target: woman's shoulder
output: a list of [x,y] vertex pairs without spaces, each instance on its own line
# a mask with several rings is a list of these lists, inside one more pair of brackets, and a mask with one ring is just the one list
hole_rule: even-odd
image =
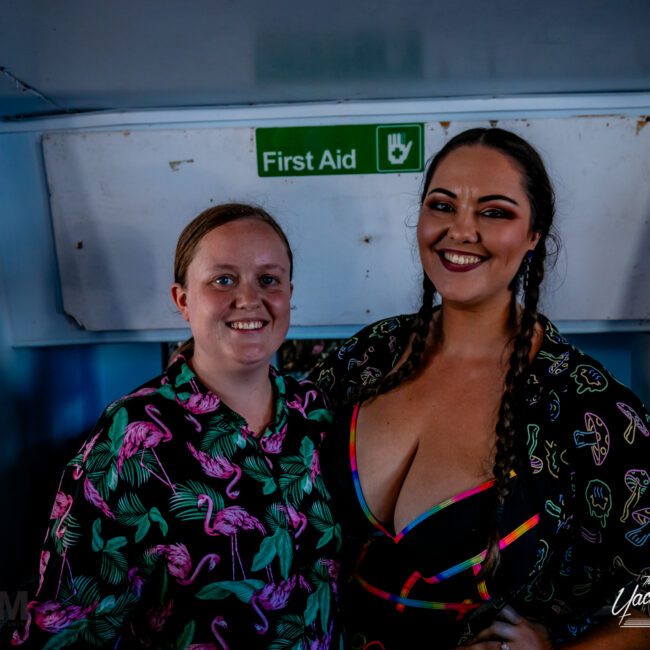
[[408,314],[389,317],[366,326],[341,344],[338,349],[321,362],[311,374],[311,378],[326,392],[335,405],[348,400],[365,387],[375,384],[393,368],[407,346],[416,314]]
[[548,423],[568,437],[569,446],[578,449],[585,448],[596,453],[596,441],[600,440],[599,450],[606,456],[605,448],[618,443],[630,448],[650,436],[650,416],[641,400],[630,388],[619,381],[600,361],[568,342],[548,319],[541,318],[544,329],[544,340],[532,366],[529,385],[545,398]]
[[544,336],[542,344],[536,356],[534,366],[538,379],[543,378],[555,388],[562,387],[565,394],[585,403],[595,401],[600,403],[614,399],[626,399],[641,403],[639,399],[631,389],[617,379],[600,361],[569,342],[560,333],[555,325],[542,315],[540,321],[544,329]]

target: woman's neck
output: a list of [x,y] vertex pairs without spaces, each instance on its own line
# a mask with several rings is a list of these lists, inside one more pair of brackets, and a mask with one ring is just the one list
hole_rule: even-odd
[[195,354],[190,360],[190,365],[203,384],[223,401],[226,405],[245,419],[249,428],[256,434],[260,434],[273,418],[273,388],[269,376],[269,366],[264,366],[236,371],[227,369],[214,367],[214,364],[205,364],[201,356]]
[[513,335],[511,323],[511,304],[471,308],[461,308],[443,303],[440,310],[436,312],[434,325],[437,354],[453,356],[460,359],[497,357],[502,358],[507,351]]

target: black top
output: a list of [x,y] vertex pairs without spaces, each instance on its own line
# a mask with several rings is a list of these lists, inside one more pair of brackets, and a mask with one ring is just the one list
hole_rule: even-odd
[[[650,417],[634,393],[616,381],[598,362],[567,343],[547,319],[540,317],[545,333],[540,349],[527,371],[520,439],[524,457],[517,471],[514,496],[507,501],[505,517],[507,533],[539,513],[539,522],[504,551],[504,567],[494,585],[487,585],[489,595],[504,597],[523,615],[544,622],[556,642],[571,639],[611,616],[611,605],[622,587],[630,587],[650,564],[650,475],[647,468],[650,455]],[[414,315],[387,318],[358,332],[316,370],[316,380],[328,391],[338,413],[338,438],[327,443],[324,466],[335,468],[328,476],[344,528],[345,548],[353,557],[346,565],[346,575],[351,579],[346,590],[347,620],[371,621],[363,631],[354,623],[349,631],[363,635],[370,641],[383,633],[388,647],[406,647],[403,640],[416,635],[412,629],[420,625],[421,638],[451,639],[457,632],[446,612],[413,607],[407,617],[394,596],[401,594],[405,573],[416,571],[428,577],[485,548],[491,492],[489,488],[429,515],[396,543],[369,518],[362,493],[355,484],[354,445],[347,446],[351,409],[364,387],[374,385],[392,369],[408,344]],[[469,569],[437,585],[417,580],[408,595],[424,600],[454,602],[466,597],[473,605],[481,600]],[[460,614],[465,619],[472,613],[468,610]]]

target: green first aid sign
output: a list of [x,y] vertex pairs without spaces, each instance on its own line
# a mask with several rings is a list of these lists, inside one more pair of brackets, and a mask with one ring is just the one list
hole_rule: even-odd
[[264,177],[422,172],[424,162],[424,125],[420,123],[408,124],[320,126],[308,127],[256,128],[258,175]]

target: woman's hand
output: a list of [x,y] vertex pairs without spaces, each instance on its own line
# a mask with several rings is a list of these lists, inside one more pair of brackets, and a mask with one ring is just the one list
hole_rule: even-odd
[[548,636],[547,630],[541,625],[530,621],[521,616],[511,606],[505,606],[500,612],[492,624],[474,637],[469,644],[463,647],[475,650],[552,650],[553,645]]

